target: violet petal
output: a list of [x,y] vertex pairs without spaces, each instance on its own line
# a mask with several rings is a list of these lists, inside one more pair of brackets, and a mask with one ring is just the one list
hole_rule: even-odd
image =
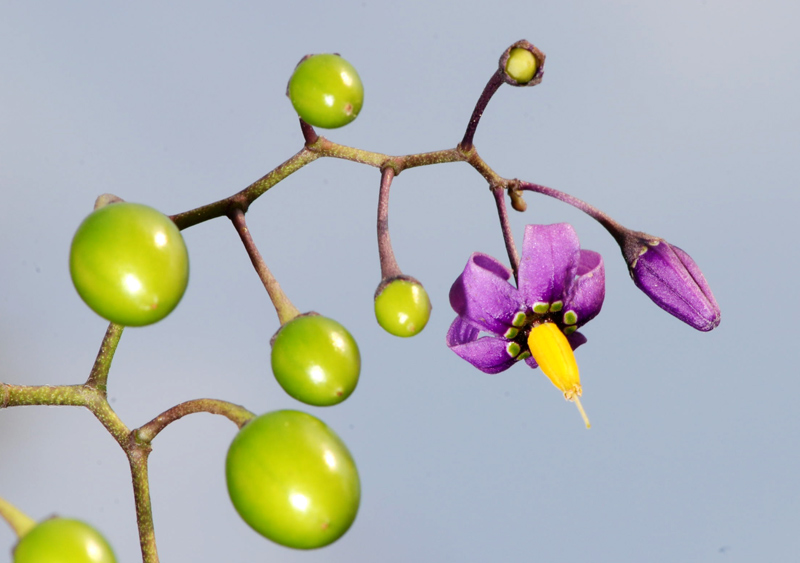
[[523,242],[522,254],[519,266],[519,288],[526,305],[532,308],[538,302],[550,303],[562,299],[576,272],[580,246],[578,238],[572,226],[564,223],[549,225],[530,225],[526,226]]
[[514,315],[524,307],[518,290],[509,281],[513,273],[501,263],[492,257],[481,253],[472,253],[462,273],[453,284],[450,291],[450,303],[457,314],[478,328],[497,335],[502,335],[511,327]]
[[508,340],[498,337],[485,336],[478,338],[480,332],[460,317],[456,317],[449,330],[446,339],[448,347],[459,356],[477,368],[486,373],[493,374],[501,372],[511,367],[516,361],[507,351]]
[[587,250],[581,250],[577,270],[577,277],[571,285],[564,303],[562,318],[565,325],[575,325],[580,328],[600,312],[605,296],[605,276],[603,259],[599,253]]

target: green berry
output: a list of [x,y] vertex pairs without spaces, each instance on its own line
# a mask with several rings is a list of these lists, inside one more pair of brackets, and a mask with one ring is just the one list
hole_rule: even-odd
[[352,335],[339,323],[329,318],[315,314],[308,314],[296,317],[281,327],[274,339],[271,356],[272,370],[278,382],[289,395],[302,402],[316,406],[328,406],[343,402],[355,389],[359,378],[361,361],[358,347]]
[[310,56],[299,63],[290,80],[288,88],[288,95],[299,116],[310,125],[329,129],[338,128],[348,124],[357,117],[363,105],[364,91],[362,82],[354,67],[339,55],[333,54],[319,54]]
[[431,304],[427,293],[422,285],[417,282],[402,278],[397,278],[385,285],[375,297],[375,314],[378,322],[388,333],[402,337],[410,337],[422,331],[430,318]]
[[183,239],[177,227],[167,216],[152,208],[141,204],[122,202],[107,205],[93,212],[82,222],[74,236],[70,252],[70,273],[76,289],[88,306],[105,319],[125,326],[140,326],[152,324],[164,318],[177,306],[187,287],[189,270],[188,253]]
[[334,542],[348,530],[356,517],[360,501],[360,482],[356,466],[346,446],[332,430],[317,418],[299,411],[283,410],[261,415],[244,425],[232,442],[226,458],[226,478],[229,495],[234,506],[244,521],[260,534],[281,545],[299,549],[319,548]]
[[14,549],[13,563],[117,563],[112,549],[103,536],[93,527],[79,520],[64,518],[52,518],[39,523],[22,537]]
[[534,55],[526,49],[522,48],[512,48],[505,66],[506,73],[520,84],[526,84],[532,80],[538,68],[538,64]]

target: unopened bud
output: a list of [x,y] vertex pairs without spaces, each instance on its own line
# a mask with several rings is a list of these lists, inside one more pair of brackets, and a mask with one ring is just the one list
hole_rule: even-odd
[[633,282],[660,307],[669,313],[700,331],[709,331],[718,326],[720,322],[720,309],[706,280],[696,263],[686,252],[660,238],[638,232],[626,231],[621,245]]

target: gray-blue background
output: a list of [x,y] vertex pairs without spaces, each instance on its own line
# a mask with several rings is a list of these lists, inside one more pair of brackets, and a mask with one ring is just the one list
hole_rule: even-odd
[[[592,430],[584,430],[577,412],[542,375],[521,365],[495,377],[480,373],[444,347],[444,335],[453,317],[447,291],[473,250],[506,259],[492,200],[483,179],[464,163],[406,171],[395,180],[391,210],[392,237],[401,268],[424,282],[435,305],[430,324],[419,337],[406,341],[384,334],[374,322],[371,297],[380,277],[374,231],[379,173],[346,161],[321,160],[295,174],[253,205],[248,216],[252,232],[272,270],[300,310],[316,310],[345,324],[360,342],[364,365],[358,390],[345,404],[329,409],[304,408],[284,394],[270,374],[268,341],[279,324],[231,225],[222,218],[185,231],[193,270],[187,295],[174,314],[154,327],[125,331],[108,386],[112,405],[131,428],[184,400],[209,396],[239,403],[256,412],[302,407],[327,421],[347,443],[359,464],[364,498],[356,523],[343,539],[323,551],[297,552],[272,545],[242,523],[227,500],[222,463],[236,427],[221,417],[196,414],[169,427],[154,441],[150,478],[161,561],[407,562],[411,561],[700,562],[796,561],[800,547],[798,376],[796,367],[798,150],[800,146],[800,12],[793,1],[611,1],[201,2],[0,2],[0,381],[29,384],[81,383],[88,373],[106,327],[76,296],[67,272],[67,256],[72,233],[103,191],[174,213],[228,196],[298,151],[303,141],[284,88],[295,63],[306,53],[339,51],[357,67],[367,89],[363,112],[350,127],[324,133],[337,142],[397,155],[456,146],[476,100],[506,45],[526,37],[548,54],[544,83],[532,89],[502,88],[486,112],[475,140],[480,153],[498,173],[560,188],[597,206],[628,226],[659,235],[689,251],[704,271],[724,312],[721,327],[707,335],[694,331],[655,307],[630,281],[616,244],[595,222],[563,204],[528,194],[529,212],[512,216],[519,240],[525,223],[572,222],[584,247],[604,253],[608,293],[602,314],[583,329],[590,342],[577,353]],[[118,446],[85,409],[33,407],[0,411],[0,493],[38,519],[55,511],[94,522],[109,537],[123,563],[140,559],[127,464]],[[0,525],[0,553],[11,549],[12,533]]]

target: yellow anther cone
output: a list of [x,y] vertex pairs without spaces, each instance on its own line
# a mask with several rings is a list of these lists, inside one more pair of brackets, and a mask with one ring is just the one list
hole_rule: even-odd
[[591,426],[586,414],[582,407],[579,398],[582,393],[578,368],[573,351],[566,337],[556,324],[549,322],[545,322],[534,327],[528,337],[528,344],[531,354],[541,369],[554,385],[564,393],[565,398],[575,402],[587,427]]

